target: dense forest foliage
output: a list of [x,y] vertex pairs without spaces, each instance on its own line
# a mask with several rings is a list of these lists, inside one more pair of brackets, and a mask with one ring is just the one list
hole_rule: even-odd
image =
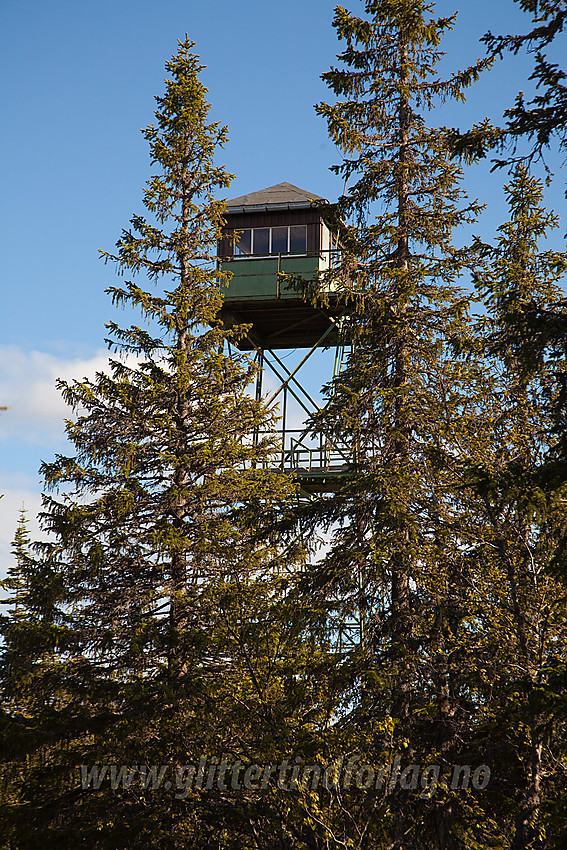
[[[334,23],[341,46],[338,65],[323,74],[331,96],[317,107],[342,160],[330,165],[345,181],[339,201],[320,207],[341,242],[340,260],[309,288],[315,302],[331,289],[347,311],[348,352],[342,369],[324,389],[326,404],[307,424],[353,449],[350,473],[334,491],[305,499],[293,476],[273,467],[279,408],[251,391],[259,365],[237,348],[246,326],[224,327],[219,312],[229,275],[215,260],[231,176],[219,162],[228,130],[210,120],[200,63],[187,37],[167,65],[165,91],[145,132],[155,173],[144,187],[145,217],[136,214],[105,261],[116,266],[122,285],[109,288],[112,301],[138,311],[140,325],[108,324],[111,371],[59,386],[75,414],[66,431],[74,453],[43,464],[45,541],[31,541],[25,513],[15,534],[13,567],[3,584],[11,599],[0,621],[0,848],[294,848],[559,850],[567,845],[567,301],[564,294],[567,254],[551,248],[547,238],[562,222],[543,202],[544,186],[533,170],[548,149],[565,149],[565,73],[549,59],[567,20],[564,0],[515,0],[525,14],[525,33],[484,36],[486,55],[476,65],[439,77],[444,37],[457,18],[435,17],[434,5],[421,0],[367,0],[360,15],[337,6]],[[428,121],[446,101],[458,100],[507,53],[533,56],[534,99],[520,94],[502,118],[458,129],[434,126]],[[506,173],[507,216],[494,240],[477,236],[463,246],[461,226],[475,221],[484,199],[468,199],[461,187],[466,167],[485,156]]]

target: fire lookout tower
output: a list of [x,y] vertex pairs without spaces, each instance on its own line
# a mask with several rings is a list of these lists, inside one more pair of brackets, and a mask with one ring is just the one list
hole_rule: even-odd
[[[324,273],[333,268],[339,249],[335,237],[325,222],[320,204],[322,198],[286,182],[227,201],[226,224],[217,250],[222,269],[233,273],[224,298],[221,314],[224,325],[249,324],[252,328],[239,344],[241,350],[254,351],[259,367],[256,392],[258,398],[263,397],[262,376],[268,367],[278,381],[278,388],[268,396],[270,401],[279,398],[282,417],[279,435],[280,449],[277,465],[295,476],[306,494],[330,492],[336,490],[344,476],[352,472],[352,448],[335,442],[325,433],[311,434],[309,429],[296,427],[290,412],[292,406],[308,416],[320,409],[302,379],[312,355],[325,349],[334,349],[334,373],[341,369],[345,342],[342,331],[344,311]],[[301,353],[300,361],[292,370],[284,363],[283,349]],[[324,307],[311,294],[325,289]],[[319,386],[331,379],[319,371]]]

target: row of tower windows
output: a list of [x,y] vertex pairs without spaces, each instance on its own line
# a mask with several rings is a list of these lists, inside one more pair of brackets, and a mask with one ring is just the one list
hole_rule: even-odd
[[305,254],[307,250],[307,230],[306,225],[283,226],[254,228],[239,230],[235,233],[234,246],[234,257],[265,256],[279,254]]

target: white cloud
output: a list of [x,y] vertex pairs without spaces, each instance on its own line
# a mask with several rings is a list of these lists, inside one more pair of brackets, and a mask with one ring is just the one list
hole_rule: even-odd
[[39,351],[28,351],[16,346],[0,346],[0,404],[10,408],[0,416],[0,439],[16,438],[21,442],[46,445],[61,441],[64,435],[64,419],[70,415],[70,410],[63,400],[55,384],[58,377],[68,381],[85,377],[92,378],[96,372],[106,369],[108,365],[108,351],[99,350],[90,358],[65,358]]
[[58,377],[67,381],[94,377],[95,372],[107,370],[109,356],[107,350],[100,350],[87,358],[57,356],[43,351],[28,351],[18,346],[0,346],[0,404],[10,409],[0,412],[0,446],[4,457],[9,461],[0,472],[0,539],[0,577],[4,576],[13,559],[11,554],[12,542],[22,506],[26,508],[32,540],[44,538],[36,517],[41,508],[41,483],[38,477],[19,472],[5,472],[6,467],[19,463],[21,469],[37,468],[39,461],[36,446],[40,445],[49,448],[48,454],[59,449],[64,438],[64,419],[71,415],[71,410],[65,403],[55,385]]

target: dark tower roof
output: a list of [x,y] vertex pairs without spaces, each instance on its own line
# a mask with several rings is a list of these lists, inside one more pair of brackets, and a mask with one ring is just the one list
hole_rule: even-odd
[[244,195],[227,201],[227,209],[229,213],[283,209],[306,208],[310,207],[313,200],[324,200],[321,196],[307,191],[287,182],[283,182],[256,192]]

